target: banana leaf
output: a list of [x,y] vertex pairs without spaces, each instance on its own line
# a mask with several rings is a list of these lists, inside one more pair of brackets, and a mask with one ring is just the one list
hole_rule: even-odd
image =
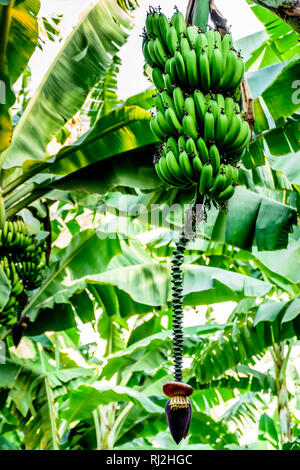
[[128,36],[127,31],[131,26],[130,17],[112,0],[99,0],[95,6],[90,9],[68,38],[46,75],[35,95],[31,100],[17,126],[11,148],[6,152],[3,168],[7,169],[22,166],[26,160],[34,160],[43,161],[46,156],[46,146],[65,124],[82,106],[89,92],[98,80],[102,78],[112,63],[112,58],[126,41]]

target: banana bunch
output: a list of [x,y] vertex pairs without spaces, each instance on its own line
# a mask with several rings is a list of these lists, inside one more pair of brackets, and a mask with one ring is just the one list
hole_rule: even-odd
[[158,91],[155,97],[156,114],[150,119],[150,126],[153,133],[162,143],[160,157],[155,159],[155,165],[158,176],[169,186],[186,189],[196,184],[201,194],[221,204],[232,197],[238,178],[237,162],[241,159],[251,138],[251,134],[248,124],[243,118],[240,107],[240,92],[239,87],[244,75],[244,63],[233,47],[232,35],[226,34],[222,39],[219,32],[210,30],[204,33],[193,26],[187,26],[183,14],[176,10],[170,21],[160,10],[151,9],[147,15],[143,38],[143,51],[146,62],[152,69],[152,80]]
[[45,253],[46,247],[43,245],[39,245],[33,235],[29,235],[26,226],[22,220],[19,219],[14,221],[6,221],[0,231],[0,267],[10,282],[11,286],[11,290],[9,300],[0,314],[0,324],[5,325],[12,325],[19,319],[27,301],[27,292],[36,289],[41,285],[43,278],[42,274],[45,267]]

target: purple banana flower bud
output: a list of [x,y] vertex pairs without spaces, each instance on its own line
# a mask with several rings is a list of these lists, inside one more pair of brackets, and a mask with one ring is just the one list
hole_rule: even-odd
[[190,425],[192,414],[192,406],[189,398],[181,396],[177,396],[171,398],[167,403],[165,407],[166,416],[171,434],[176,444],[179,444],[182,439],[186,438]]
[[20,320],[13,325],[11,329],[13,342],[13,343],[16,348],[19,344],[23,336],[24,332],[28,325],[30,321],[29,317],[27,316],[23,316]]

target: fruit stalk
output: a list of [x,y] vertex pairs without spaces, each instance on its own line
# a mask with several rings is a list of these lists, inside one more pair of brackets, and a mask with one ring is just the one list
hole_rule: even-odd
[[196,234],[197,213],[198,205],[203,203],[203,199],[199,194],[198,189],[197,188],[195,198],[185,216],[184,224],[184,228],[176,245],[176,247],[173,253],[171,269],[172,271],[172,290],[173,312],[173,347],[174,369],[175,382],[182,382],[183,356],[183,275],[182,270],[184,259],[184,253],[188,243]]
[[196,0],[194,6],[193,16],[192,23],[193,25],[198,27],[204,32],[206,32],[210,10],[210,0]]

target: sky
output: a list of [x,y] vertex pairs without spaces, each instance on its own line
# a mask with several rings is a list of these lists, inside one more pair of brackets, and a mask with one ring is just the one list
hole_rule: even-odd
[[[122,60],[122,65],[119,77],[119,96],[123,99],[140,92],[149,87],[149,83],[143,75],[143,66],[144,60],[141,48],[142,40],[140,36],[144,25],[146,12],[148,9],[149,5],[156,6],[161,5],[164,13],[170,17],[173,13],[175,3],[181,12],[185,12],[188,0],[139,0],[140,7],[132,15],[135,26],[131,32],[127,43],[124,45],[119,54]],[[40,16],[47,16],[60,13],[64,14],[64,18],[61,24],[61,29],[63,40],[59,43],[50,43],[45,46],[43,52],[39,50],[36,51],[30,61],[30,65],[32,73],[32,89],[36,90],[47,70],[59,51],[63,43],[76,24],[81,13],[92,4],[96,3],[96,0],[41,0],[41,7]],[[253,13],[245,0],[216,0],[216,5],[222,13],[228,20],[228,23],[232,26],[231,31],[235,40],[261,30],[262,26]]]

